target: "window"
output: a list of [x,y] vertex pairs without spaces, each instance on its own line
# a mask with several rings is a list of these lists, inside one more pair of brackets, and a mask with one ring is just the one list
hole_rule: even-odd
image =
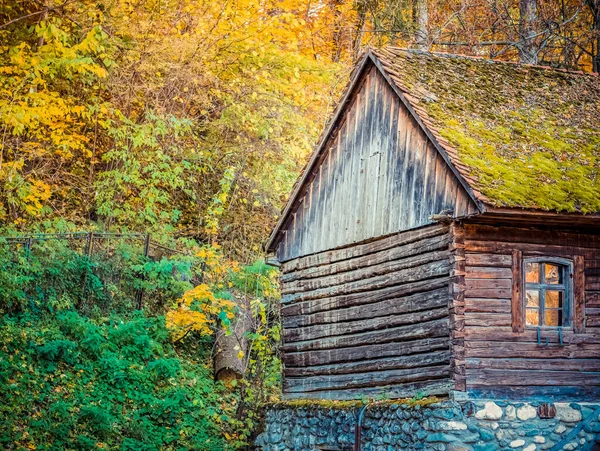
[[531,327],[569,327],[571,323],[571,285],[572,265],[569,261],[561,259],[526,259],[524,263],[525,281],[524,299],[525,325]]

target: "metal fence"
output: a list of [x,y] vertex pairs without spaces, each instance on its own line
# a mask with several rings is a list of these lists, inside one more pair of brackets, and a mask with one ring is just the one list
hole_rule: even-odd
[[[132,286],[141,284],[131,284],[131,271],[126,271],[127,268],[136,263],[142,264],[147,261],[155,261],[176,256],[192,256],[188,253],[170,248],[152,240],[150,234],[123,233],[73,232],[71,233],[44,233],[14,236],[0,236],[0,245],[8,246],[11,256],[16,260],[20,258],[38,261],[51,261],[53,255],[45,255],[62,249],[61,257],[72,260],[82,258],[88,263],[94,277],[101,281],[104,288],[104,301],[100,300],[89,286],[88,271],[83,273],[81,280],[81,290],[78,296],[85,303],[106,308],[107,300],[114,292],[133,301],[135,308],[142,309],[144,305],[144,288]],[[144,276],[140,273],[137,278],[142,281]],[[36,281],[38,285],[44,281]],[[200,282],[194,279],[194,283]]]

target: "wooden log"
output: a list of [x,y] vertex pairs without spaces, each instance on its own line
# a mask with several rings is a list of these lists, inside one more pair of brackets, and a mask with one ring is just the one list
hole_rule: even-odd
[[346,295],[336,296],[307,301],[281,305],[281,312],[283,316],[307,315],[319,312],[330,310],[339,309],[379,302],[379,301],[435,290],[443,287],[447,287],[449,283],[449,277],[440,277],[407,283],[403,283],[366,292],[351,293]]
[[377,387],[369,387],[354,389],[328,390],[327,391],[283,393],[283,400],[304,399],[352,400],[355,399],[374,398],[383,395],[390,399],[399,398],[409,398],[418,395],[422,396],[447,395],[454,387],[454,383],[450,380],[434,380],[408,384],[403,384],[398,386],[388,385]]
[[501,290],[505,291],[511,289],[512,289],[512,279],[495,279],[491,278],[477,279],[473,279],[465,277],[466,290],[477,290],[482,289],[497,290]]
[[475,298],[498,299],[510,299],[512,296],[512,288],[467,288],[465,291],[465,298]]
[[314,376],[297,378],[285,377],[283,384],[283,388],[286,393],[299,392],[307,392],[323,390],[328,390],[369,387],[380,385],[395,385],[416,382],[426,380],[448,378],[450,375],[450,369],[449,365],[441,365],[421,368],[398,369],[381,371],[374,373],[370,372],[366,373],[355,373],[334,375]]
[[449,337],[448,322],[448,318],[443,318],[423,323],[355,334],[336,337],[325,338],[284,344],[281,348],[284,352],[295,352],[311,350],[358,346],[376,343],[385,343],[393,341],[399,342],[407,340],[412,340],[422,338],[431,338],[440,336],[445,333]]
[[600,327],[600,316],[590,316],[585,319],[585,323],[586,327]]
[[556,359],[561,358],[600,358],[600,347],[596,344],[580,344],[577,346],[540,346],[536,343],[522,342],[505,342],[473,341],[465,341],[465,353],[467,358],[505,358],[508,356],[516,358]]
[[416,267],[418,268],[432,262],[437,262],[448,259],[448,250],[438,250],[398,260],[388,261],[377,265],[365,267],[350,271],[321,278],[306,279],[282,284],[282,294],[286,295],[294,293],[313,291],[329,287],[337,286],[359,280],[363,280]]
[[[470,327],[465,330],[465,339],[469,340],[486,341],[519,342],[528,342],[537,343],[537,328],[527,328],[521,333],[514,333],[510,327],[496,327],[492,328],[482,327]],[[567,329],[562,331],[563,345],[589,343],[600,344],[600,336],[595,336],[591,334],[577,334]],[[541,329],[541,339],[544,344],[547,338],[550,344],[556,344],[560,342],[558,330],[553,328]]]
[[549,371],[549,370],[540,371],[531,369],[526,370],[486,369],[471,369],[467,368],[467,378],[470,387],[479,386],[527,385],[528,386],[561,386],[584,385],[600,385],[600,372]]
[[528,401],[535,399],[543,399],[552,402],[567,402],[582,401],[587,402],[592,399],[600,399],[600,387],[596,386],[501,386],[491,387],[487,386],[471,387],[468,391],[469,397],[473,399],[506,399]]
[[448,335],[444,331],[440,331],[437,337],[422,339],[418,339],[410,341],[382,343],[378,344],[370,344],[358,347],[342,348],[323,350],[316,350],[301,352],[287,352],[283,354],[283,360],[286,369],[289,367],[299,367],[315,365],[326,365],[341,362],[346,362],[373,359],[387,357],[403,356],[422,353],[435,352],[441,350],[449,350],[450,342]]
[[549,243],[560,246],[570,248],[580,247],[583,248],[600,249],[600,235],[574,232],[567,232],[557,229],[521,228],[501,226],[492,226],[465,224],[465,233],[470,240],[479,240],[500,241],[508,243],[514,246],[515,243],[524,243],[545,246]]
[[373,318],[420,311],[443,306],[447,304],[448,298],[447,288],[444,287],[436,290],[409,295],[404,297],[388,299],[383,301],[351,307],[320,312],[309,315],[299,315],[291,316],[283,315],[283,324],[284,328],[290,328],[347,321]]
[[465,250],[469,253],[486,253],[509,254],[516,248],[525,254],[535,256],[545,256],[550,255],[568,258],[572,258],[574,253],[582,255],[586,258],[593,258],[597,251],[595,249],[579,247],[568,247],[549,244],[514,243],[508,242],[473,240],[467,239],[465,242]]
[[512,258],[510,253],[504,255],[500,254],[490,253],[473,253],[465,252],[465,259],[467,267],[471,266],[474,267],[487,267],[485,268],[501,267],[510,268],[512,264]]
[[598,292],[586,291],[586,307],[600,307],[600,292]]
[[511,302],[509,298],[503,299],[469,298],[465,298],[465,312],[482,313],[511,313]]
[[296,367],[285,367],[285,377],[292,377],[322,375],[344,374],[386,370],[393,369],[403,369],[429,366],[433,365],[448,364],[450,359],[450,350],[443,350],[421,354],[415,354],[406,356],[392,357],[385,357],[372,360],[362,360],[344,363],[338,363],[325,365]]
[[292,272],[284,272],[281,277],[281,282],[290,282],[303,279],[310,279],[332,275],[376,265],[393,260],[397,260],[441,249],[447,249],[448,245],[449,237],[443,230],[436,227],[432,232],[435,236],[423,238],[419,241],[415,241],[373,253],[349,259]]
[[311,340],[323,337],[345,336],[366,331],[385,329],[403,325],[416,324],[441,318],[448,318],[448,313],[447,304],[437,308],[421,311],[375,318],[310,326],[298,328],[284,329],[284,337],[286,343],[292,343],[296,341]]
[[465,275],[467,279],[512,279],[512,272],[511,268],[501,267],[477,266],[466,266],[466,271]]
[[305,292],[291,294],[283,296],[282,301],[284,303],[296,302],[354,293],[374,290],[404,283],[413,282],[448,275],[450,267],[447,258],[439,261],[433,261],[424,265],[401,270],[395,272],[366,279],[357,280],[332,287],[323,288],[304,293]]
[[359,244],[354,244],[346,247],[302,257],[283,263],[281,269],[283,273],[287,273],[325,264],[330,264],[335,262],[373,253],[388,249],[394,247],[422,240],[422,239],[446,233],[448,229],[447,225],[439,224],[435,224],[418,229],[400,233],[379,239]]
[[469,358],[465,360],[467,368],[476,369],[495,369],[518,370],[529,370],[533,369],[538,370],[566,371],[585,372],[600,372],[600,360],[592,358],[586,359],[559,359],[497,358],[489,358],[485,359],[479,358]]
[[470,312],[465,315],[464,320],[467,327],[471,326],[482,327],[490,327],[507,326],[511,326],[512,322],[511,314],[507,313],[480,313]]

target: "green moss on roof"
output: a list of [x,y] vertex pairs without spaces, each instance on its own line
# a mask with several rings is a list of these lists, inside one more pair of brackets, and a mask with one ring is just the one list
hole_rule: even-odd
[[564,212],[600,213],[600,80],[593,74],[573,73],[546,68],[436,54],[414,52],[395,48],[388,48],[376,52],[386,67],[392,68],[397,86],[407,92],[418,106],[426,111],[431,128],[440,136],[446,139],[456,151],[456,158],[467,167],[465,176],[474,189],[482,193],[484,201],[495,206],[531,208]]

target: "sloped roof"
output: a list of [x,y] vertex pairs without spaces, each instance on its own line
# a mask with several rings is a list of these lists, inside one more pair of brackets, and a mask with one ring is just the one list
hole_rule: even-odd
[[482,212],[507,208],[562,213],[600,213],[600,80],[597,74],[569,71],[546,67],[487,60],[473,57],[415,51],[394,47],[367,50],[357,65],[337,107],[297,182],[266,247],[272,251],[283,226],[321,154],[365,66],[371,62],[377,66],[434,143],[456,176]]
[[505,62],[499,62],[453,55],[418,52],[390,47],[372,51],[382,68],[412,106],[419,117],[451,159],[454,166],[472,188],[477,200],[494,207],[515,207],[560,212],[600,213],[600,81],[597,75]]

